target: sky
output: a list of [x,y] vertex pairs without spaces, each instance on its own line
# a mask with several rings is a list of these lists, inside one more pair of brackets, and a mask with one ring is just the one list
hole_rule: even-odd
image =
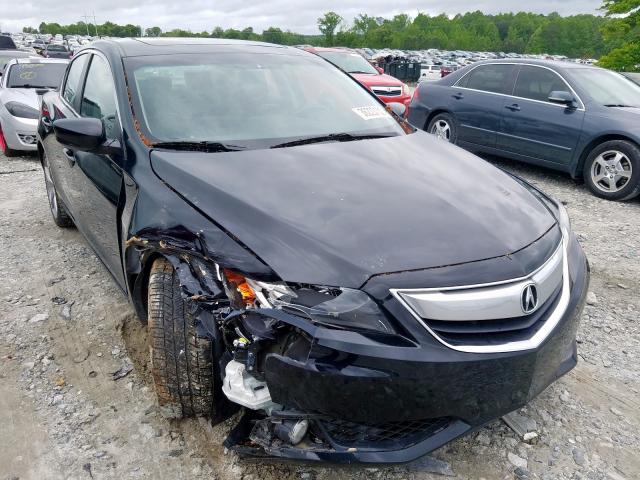
[[41,21],[67,24],[83,20],[83,15],[95,16],[98,24],[110,21],[120,24],[130,23],[144,27],[158,26],[164,30],[179,28],[195,31],[210,31],[215,27],[242,29],[251,25],[258,34],[270,26],[305,34],[318,34],[317,19],[330,9],[341,15],[349,25],[355,15],[362,13],[389,18],[396,14],[405,13],[415,17],[420,11],[432,15],[443,13],[450,15],[478,10],[488,13],[497,13],[523,10],[545,14],[556,11],[562,15],[585,13],[596,13],[603,0],[529,0],[525,3],[511,0],[281,0],[258,1],[250,0],[60,0],[44,1],[0,0],[0,31],[21,31],[23,26],[37,27]]

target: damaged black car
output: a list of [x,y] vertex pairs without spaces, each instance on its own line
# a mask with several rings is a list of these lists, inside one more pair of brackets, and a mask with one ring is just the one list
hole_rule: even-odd
[[207,416],[215,423],[235,415],[238,421],[224,444],[243,455],[350,463],[394,463],[411,461],[522,406],[577,364],[576,332],[589,280],[588,265],[563,206],[532,186],[465,151],[411,127],[351,77],[315,55],[293,48],[253,42],[194,39],[124,39],[97,41],[73,57],[59,91],[44,93],[38,129],[38,149],[53,219],[59,227],[77,226],[134,306],[141,321],[148,325],[152,372],[160,407],[170,417]]

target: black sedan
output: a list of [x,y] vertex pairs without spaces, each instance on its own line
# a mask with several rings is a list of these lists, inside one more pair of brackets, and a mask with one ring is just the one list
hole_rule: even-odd
[[451,74],[440,81],[420,84],[414,94],[408,119],[414,125],[471,151],[491,153],[567,172],[574,178],[582,177],[594,195],[613,200],[630,200],[640,193],[640,87],[616,73],[595,67],[565,62],[508,59],[479,62]]
[[621,72],[621,76],[622,75],[634,83],[638,85],[640,85],[640,73],[634,72]]
[[43,57],[48,58],[60,58],[67,59],[73,56],[72,52],[62,45],[56,44],[48,44],[45,48],[41,53]]
[[242,454],[340,462],[388,463],[409,461],[524,405],[577,363],[576,332],[589,278],[587,264],[563,206],[520,179],[507,174],[467,152],[412,128],[348,75],[311,53],[275,45],[224,40],[131,39],[97,42],[73,58],[59,92],[44,94],[37,141],[53,219],[61,227],[77,226],[148,326],[154,380],[161,410],[170,417],[203,415],[220,422],[243,406],[245,414],[224,443]]

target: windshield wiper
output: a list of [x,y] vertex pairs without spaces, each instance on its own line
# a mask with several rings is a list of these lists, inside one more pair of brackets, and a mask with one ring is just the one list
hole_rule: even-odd
[[9,87],[12,88],[44,88],[51,89],[51,87],[46,86],[27,84],[23,84],[25,85],[13,85]]
[[606,104],[603,106],[608,107],[616,107],[633,108],[639,108],[639,107],[635,105],[617,104]]
[[280,148],[319,143],[330,141],[343,142],[368,139],[386,138],[397,135],[379,134],[362,134],[336,133],[326,135],[313,137],[303,138],[271,146],[270,148]]
[[167,141],[165,142],[158,142],[151,145],[155,148],[164,148],[174,150],[209,152],[227,152],[240,151],[246,149],[246,147],[234,145],[226,144],[220,142],[202,141],[198,142],[188,141]]
[[[351,70],[352,71],[348,71],[348,73],[363,74],[374,74],[374,72],[367,71]],[[377,73],[376,71],[375,73]]]

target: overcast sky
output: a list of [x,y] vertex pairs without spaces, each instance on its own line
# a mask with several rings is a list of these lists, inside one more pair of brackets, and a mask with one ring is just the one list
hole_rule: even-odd
[[419,11],[434,15],[442,13],[452,15],[472,10],[480,10],[486,13],[496,13],[523,10],[541,13],[558,12],[563,15],[583,13],[598,13],[597,8],[602,4],[602,0],[531,0],[524,2],[509,0],[302,0],[272,0],[266,1],[244,0],[40,0],[36,2],[16,0],[0,0],[0,31],[21,31],[23,26],[38,26],[42,21],[66,24],[82,20],[83,14],[94,15],[98,24],[109,20],[121,24],[130,23],[144,27],[159,26],[165,31],[177,27],[194,31],[211,30],[216,26],[241,29],[251,25],[257,33],[271,26],[302,33],[311,34],[318,33],[316,20],[326,11],[333,10],[340,14],[348,23],[360,12],[375,16],[390,17],[399,13],[407,13],[414,17]]

